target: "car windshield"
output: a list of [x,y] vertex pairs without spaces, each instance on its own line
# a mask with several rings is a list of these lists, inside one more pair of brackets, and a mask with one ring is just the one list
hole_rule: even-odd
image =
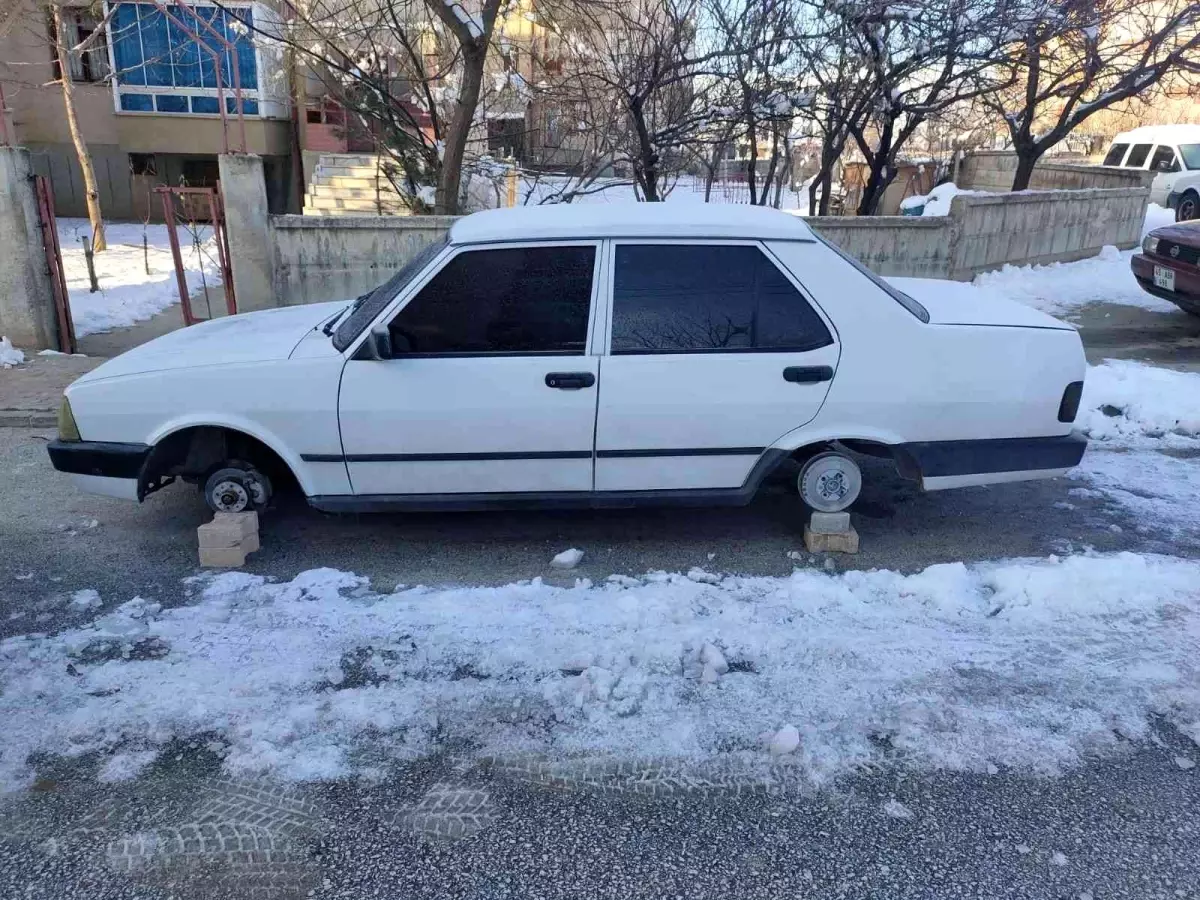
[[359,297],[352,305],[333,335],[333,346],[343,352],[384,308],[448,243],[448,235],[424,248],[389,279],[372,291]]
[[1185,167],[1190,170],[1200,170],[1200,143],[1195,143],[1191,144],[1180,144],[1177,149]]

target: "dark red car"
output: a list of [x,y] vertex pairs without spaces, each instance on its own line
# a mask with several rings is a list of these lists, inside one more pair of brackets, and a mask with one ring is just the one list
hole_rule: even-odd
[[1140,286],[1149,293],[1172,302],[1190,314],[1200,315],[1200,221],[1189,221],[1154,229],[1143,241],[1141,253],[1135,253],[1131,260],[1131,268]]

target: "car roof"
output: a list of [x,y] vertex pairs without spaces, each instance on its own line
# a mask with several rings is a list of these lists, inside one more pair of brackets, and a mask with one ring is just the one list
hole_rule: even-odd
[[1143,126],[1118,134],[1113,138],[1112,143],[1162,143],[1174,145],[1192,143],[1200,143],[1200,124],[1172,124]]
[[815,241],[810,229],[799,217],[772,208],[737,204],[697,202],[663,203],[627,202],[539,205],[490,210],[472,214],[456,221],[449,231],[450,243],[455,244],[524,240],[549,240],[627,237],[760,239]]

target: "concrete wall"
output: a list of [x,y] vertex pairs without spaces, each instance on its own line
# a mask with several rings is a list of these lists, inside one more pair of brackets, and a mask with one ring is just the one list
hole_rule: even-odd
[[[1047,162],[1043,160],[1036,165],[1029,186],[1029,190],[1081,190],[1097,188],[1149,187],[1156,173],[1133,169]],[[970,153],[960,161],[955,180],[960,187],[988,191],[1007,192],[1011,189],[1017,165],[1017,157],[1012,153],[1004,151]]]
[[805,221],[818,233],[877,273],[882,275],[945,278],[950,269],[951,244],[949,219],[945,217],[825,217],[806,217]]
[[[273,279],[275,300],[278,305],[292,305],[352,298],[382,283],[427,245],[444,236],[455,217],[435,216],[403,217],[388,216],[326,217],[283,215],[271,217],[274,263]],[[237,238],[231,230],[231,243]]]
[[[1022,265],[1079,259],[1097,254],[1104,245],[1131,248],[1139,243],[1146,204],[1147,188],[1122,188],[955,197],[948,217],[816,217],[805,220],[820,234],[880,274],[969,280],[977,274],[1009,264]],[[314,217],[283,215],[270,217],[265,239],[269,246],[270,303],[290,305],[351,298],[383,282],[427,244],[442,237],[453,222],[453,217],[413,216]],[[236,281],[239,261],[260,238],[248,210],[236,218],[230,203],[230,234]],[[239,308],[252,308],[244,303],[239,282]],[[249,264],[262,271],[262,260]],[[242,240],[248,228],[250,240]]]
[[951,245],[947,278],[969,281],[975,274],[1008,265],[1036,265],[1091,257],[1107,244],[1126,250],[1139,244],[1149,191],[1144,187],[999,194],[992,196],[957,196],[952,202],[949,219]]
[[47,269],[28,152],[22,148],[0,147],[0,335],[7,335],[14,345],[30,350],[59,349],[53,291]]

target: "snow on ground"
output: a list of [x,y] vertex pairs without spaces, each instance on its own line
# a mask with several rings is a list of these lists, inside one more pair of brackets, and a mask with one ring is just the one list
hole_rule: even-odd
[[[561,202],[569,192],[576,192],[569,200],[573,203],[596,203],[635,202],[638,198],[631,179],[600,178],[583,185],[578,179],[551,175],[535,176],[525,175],[518,190],[520,204],[533,205]],[[659,187],[666,192],[665,203],[705,203],[704,180],[690,175],[684,175]],[[748,204],[750,197],[748,185],[736,182],[718,182],[713,185],[709,202],[722,203]],[[809,206],[807,182],[800,191],[794,191],[788,186],[782,191],[779,208],[786,211],[807,211]]]
[[23,363],[25,359],[23,351],[16,349],[6,336],[0,336],[0,368],[10,368]]
[[[149,318],[180,301],[166,225],[160,224],[105,223],[108,250],[93,256],[100,290],[91,294],[84,251],[79,239],[91,233],[89,221],[77,218],[59,218],[57,222],[72,316],[77,337],[128,326]],[[220,284],[221,278],[217,252],[210,227],[198,224],[196,232],[180,224],[177,229],[189,292],[194,294],[206,282],[210,287]],[[148,239],[149,274],[146,269],[147,255],[143,251],[143,233]]]
[[1196,502],[1200,494],[1200,456],[1152,452],[1131,452],[1092,443],[1079,466],[1067,476],[1083,486],[1072,490],[1098,491],[1109,504],[1130,516],[1133,528],[1144,535],[1165,540],[1164,548],[1188,544],[1200,547],[1200,506]]
[[[1055,263],[1045,266],[1006,266],[997,271],[980,274],[970,283],[953,282],[935,279],[891,277],[887,280],[920,301],[922,292],[950,293],[963,299],[989,299],[999,297],[1017,301],[1055,315],[1071,313],[1088,304],[1101,303],[1135,306],[1158,312],[1178,312],[1176,305],[1146,293],[1138,285],[1129,268],[1129,260],[1135,251],[1120,251],[1108,245],[1095,257],[1068,263]],[[1173,211],[1149,204],[1142,234],[1173,221]]]
[[917,769],[1054,771],[1148,733],[1150,716],[1161,716],[1200,741],[1200,561],[1126,554],[933,566],[919,573],[797,571],[790,577],[697,578],[660,573],[559,589],[536,580],[497,588],[414,588],[374,594],[364,578],[328,569],[310,570],[283,584],[238,571],[191,580],[184,606],[106,597],[107,612],[83,627],[11,638],[0,643],[1,787],[12,789],[28,782],[27,755],[101,752],[102,778],[123,778],[173,738],[199,736],[222,747],[228,771],[321,780],[376,770],[390,758],[413,758],[450,742],[481,755],[537,751],[554,756],[667,757],[753,776],[784,764],[800,778],[821,781],[886,758]]
[[1091,440],[1126,445],[1139,445],[1195,447],[1200,436],[1200,373],[1182,372],[1128,360],[1107,360],[1101,364],[1088,367],[1077,425]]

